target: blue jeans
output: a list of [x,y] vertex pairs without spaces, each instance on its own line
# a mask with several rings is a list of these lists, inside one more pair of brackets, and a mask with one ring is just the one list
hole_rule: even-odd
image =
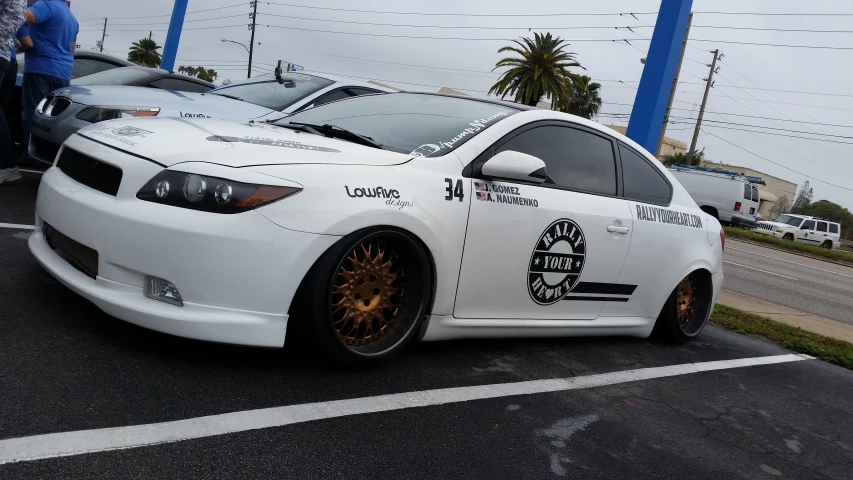
[[11,61],[7,59],[0,58],[0,101],[4,102],[0,110],[0,170],[16,167],[16,155],[10,129],[6,117],[5,108],[9,98],[15,86],[15,80],[17,73],[17,61]]
[[23,77],[22,92],[22,111],[23,143],[25,153],[29,144],[32,120],[37,104],[50,92],[60,88],[70,86],[70,81],[40,74],[24,73]]

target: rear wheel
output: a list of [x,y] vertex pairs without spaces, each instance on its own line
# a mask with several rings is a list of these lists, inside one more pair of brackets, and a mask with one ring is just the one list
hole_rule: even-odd
[[428,258],[420,242],[405,233],[394,230],[359,231],[342,239],[323,255],[316,263],[306,279],[304,305],[301,311],[306,332],[330,358],[350,365],[365,366],[375,365],[399,353],[415,335],[426,312],[432,283]]
[[709,318],[713,289],[710,274],[706,271],[700,270],[692,273],[683,279],[673,291],[664,306],[656,322],[653,335],[663,340],[675,343],[682,343],[692,340],[703,330]]
[[827,249],[832,249],[832,242],[828,240],[821,244],[821,247]]
[[789,233],[786,233],[782,238],[787,241],[794,241],[794,237],[793,234]]

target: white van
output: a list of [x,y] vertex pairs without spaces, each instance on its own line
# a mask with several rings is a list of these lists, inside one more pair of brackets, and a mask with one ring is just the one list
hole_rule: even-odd
[[817,217],[791,214],[782,214],[773,221],[759,221],[757,227],[752,232],[773,236],[777,238],[830,249],[840,249],[840,237],[841,225],[833,221]]
[[748,225],[755,225],[754,218],[758,211],[760,195],[757,187],[749,182],[740,174],[716,172],[708,168],[680,165],[669,169],[703,211],[717,218],[720,222],[729,223],[740,223]]

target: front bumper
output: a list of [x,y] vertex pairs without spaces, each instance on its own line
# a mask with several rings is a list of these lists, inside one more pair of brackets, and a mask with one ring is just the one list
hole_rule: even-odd
[[75,118],[77,114],[88,106],[74,103],[55,118],[36,111],[33,115],[32,121],[30,142],[27,147],[29,156],[45,163],[53,164],[60,147],[68,138],[79,130],[92,124],[86,121]]
[[755,233],[771,236],[777,238],[782,238],[785,232],[781,233],[777,233],[775,229],[773,230],[769,230],[758,227],[759,228],[752,228],[751,231]]
[[[111,315],[134,324],[173,335],[208,341],[266,347],[283,347],[290,304],[302,279],[313,263],[339,237],[298,232],[279,227],[255,211],[231,215],[201,212],[156,204],[135,199],[135,194],[143,184],[162,169],[158,165],[76,136],[66,144],[122,169],[124,175],[116,197],[80,185],[54,166],[44,174],[39,190],[36,211],[36,228],[28,241],[30,250],[41,265],[58,280]],[[41,232],[45,221],[60,233],[98,252],[98,273],[95,279],[76,269],[49,246]],[[177,306],[146,298],[143,287],[147,276],[165,279],[176,286],[184,301],[184,306]]]

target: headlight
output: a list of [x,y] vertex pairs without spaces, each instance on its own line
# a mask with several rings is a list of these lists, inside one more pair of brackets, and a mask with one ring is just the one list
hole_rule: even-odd
[[297,193],[303,189],[296,187],[273,186],[243,183],[220,178],[182,172],[165,170],[150,180],[137,194],[138,199],[172,206],[216,213],[231,214],[245,211],[286,198]]
[[125,118],[142,117],[148,117],[155,116],[159,113],[160,109],[155,107],[134,107],[116,106],[114,107],[88,107],[77,114],[77,118],[92,123],[97,123],[102,121]]

